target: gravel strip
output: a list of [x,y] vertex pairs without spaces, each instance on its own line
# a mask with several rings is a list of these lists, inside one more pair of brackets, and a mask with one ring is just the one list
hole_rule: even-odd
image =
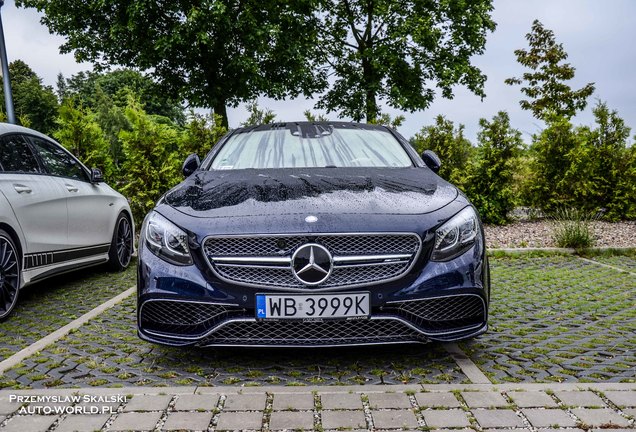
[[[538,220],[536,221],[522,221],[503,226],[485,226],[486,243],[489,248],[555,247],[556,247],[552,235],[552,223],[547,220]],[[595,241],[594,247],[636,247],[636,221],[629,221],[612,223],[601,221],[593,221],[592,225]]]

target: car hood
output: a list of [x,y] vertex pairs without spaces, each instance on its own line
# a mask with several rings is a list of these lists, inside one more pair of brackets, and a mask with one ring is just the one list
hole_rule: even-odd
[[423,214],[435,211],[447,205],[457,197],[458,192],[456,188],[443,180],[426,168],[313,168],[309,169],[284,169],[217,171],[198,171],[165,195],[161,202],[191,217],[202,218],[260,217],[294,214],[368,215]]

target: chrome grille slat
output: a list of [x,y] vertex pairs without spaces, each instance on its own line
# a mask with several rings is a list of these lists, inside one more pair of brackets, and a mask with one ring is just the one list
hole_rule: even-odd
[[330,277],[322,283],[311,288],[315,290],[344,287],[362,286],[392,281],[405,275],[413,265],[421,249],[421,238],[415,233],[374,233],[328,234],[321,233],[314,235],[296,235],[214,236],[206,238],[203,243],[203,250],[213,271],[222,279],[228,282],[246,286],[301,290],[309,288],[293,276],[291,269],[291,258],[295,250],[304,244],[314,243],[325,246],[333,256],[333,271]]

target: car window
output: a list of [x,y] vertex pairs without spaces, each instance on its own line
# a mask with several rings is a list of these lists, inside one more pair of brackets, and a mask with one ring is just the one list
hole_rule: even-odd
[[37,137],[31,137],[32,142],[45,167],[49,173],[58,176],[77,179],[84,181],[89,181],[88,175],[76,159],[75,159],[68,153],[56,145]]
[[212,169],[219,170],[282,168],[345,167],[406,167],[413,166],[411,159],[400,143],[389,131],[378,129],[367,129],[359,127],[319,126],[301,126],[290,125],[283,128],[274,128],[267,130],[249,129],[230,136],[216,155],[212,163]]
[[0,170],[7,172],[30,173],[36,173],[40,172],[40,167],[27,142],[21,135],[11,135],[0,138]]

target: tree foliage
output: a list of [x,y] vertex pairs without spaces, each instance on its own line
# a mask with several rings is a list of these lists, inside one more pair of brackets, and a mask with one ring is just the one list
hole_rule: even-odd
[[182,179],[179,170],[181,162],[176,151],[178,134],[175,128],[157,121],[156,118],[145,113],[138,101],[131,98],[125,113],[131,125],[131,130],[122,130],[120,134],[123,150],[126,156],[122,169],[120,191],[129,198],[132,212],[135,219],[140,222],[149,210],[153,208],[157,200],[166,190],[175,185]]
[[227,129],[223,126],[221,117],[213,114],[205,116],[191,112],[186,125],[179,140],[179,153],[184,157],[195,152],[201,159],[205,157],[216,143],[227,133]]
[[[26,63],[21,60],[15,60],[9,64],[9,71],[11,82],[15,112],[19,122],[22,126],[30,127],[44,133],[49,133],[55,128],[55,119],[57,115],[58,104],[57,99],[51,87],[42,85],[42,80]],[[3,89],[0,89],[0,101],[3,109],[5,105],[4,94]]]
[[350,117],[357,121],[374,121],[380,114],[380,102],[385,101],[389,106],[411,112],[428,107],[435,97],[435,90],[439,89],[444,97],[452,98],[454,85],[463,85],[479,96],[484,96],[483,87],[486,77],[478,68],[471,64],[471,57],[484,51],[487,31],[494,31],[495,25],[491,18],[492,0],[448,1],[411,0],[400,2],[385,0],[326,1],[323,18],[322,47],[328,54],[330,68],[336,80],[317,106],[330,112],[337,111],[340,116]]
[[442,164],[439,174],[441,177],[459,186],[463,185],[466,179],[466,172],[469,161],[474,151],[474,148],[468,139],[464,137],[464,126],[460,124],[457,128],[451,120],[447,120],[443,115],[436,116],[435,125],[427,126],[423,128],[412,138],[411,143],[420,154],[425,150],[432,150],[440,157]]
[[529,99],[520,101],[521,108],[531,111],[536,118],[546,120],[551,114],[567,118],[573,117],[576,113],[586,107],[589,96],[595,91],[594,83],[589,83],[580,89],[574,91],[566,82],[574,78],[575,69],[570,63],[564,63],[568,56],[564,49],[562,44],[556,42],[554,32],[544,27],[541,22],[535,20],[532,25],[532,31],[526,35],[529,45],[529,49],[519,49],[514,52],[518,62],[532,71],[526,72],[520,77],[509,78],[504,81],[509,85],[524,85],[521,90]]
[[94,110],[100,102],[100,98],[106,95],[119,107],[123,108],[127,106],[129,94],[134,94],[142,104],[145,111],[149,114],[167,117],[179,124],[183,124],[185,120],[182,106],[178,99],[173,96],[148,76],[130,69],[118,69],[113,71],[103,72],[88,71],[78,73],[66,79],[62,76],[58,76],[57,85],[58,97],[62,100],[68,97],[73,97],[79,100],[82,105]]
[[244,127],[263,124],[268,124],[273,123],[276,117],[275,113],[271,109],[265,108],[260,108],[257,101],[255,100],[247,104],[247,108],[249,115],[245,122],[240,125]]
[[322,50],[317,40],[318,23],[315,0],[291,0],[283,2],[272,0],[188,0],[168,2],[148,2],[137,0],[116,0],[105,2],[98,0],[17,0],[18,5],[35,8],[44,13],[43,22],[54,33],[64,36],[66,41],[61,48],[63,52],[73,52],[78,60],[92,62],[99,66],[117,65],[150,71],[169,93],[184,98],[193,106],[211,108],[227,122],[226,106],[233,106],[261,95],[278,98],[303,94],[309,95],[325,86],[325,77],[320,68]]
[[527,184],[528,189],[526,193],[532,206],[539,208],[549,213],[553,213],[556,209],[566,207],[576,207],[574,196],[576,192],[574,186],[565,180],[572,163],[572,157],[576,153],[579,142],[576,130],[568,118],[552,114],[546,118],[547,127],[538,134],[534,135],[532,144],[530,148],[531,156],[531,176]]
[[633,173],[633,160],[627,145],[630,134],[630,129],[616,111],[611,111],[605,103],[599,101],[593,110],[596,124],[594,128],[584,126],[577,129],[578,145],[570,158],[571,163],[564,179],[565,183],[572,185],[573,198],[578,208],[592,213],[602,209],[610,219],[617,219],[634,213],[636,209],[636,196],[633,192],[635,188],[627,186],[634,180]]
[[496,224],[505,224],[508,220],[508,215],[514,208],[516,204],[516,197],[514,185],[514,176],[519,163],[519,157],[523,148],[523,143],[520,132],[511,127],[507,112],[501,111],[490,122],[483,118],[479,120],[480,130],[477,137],[479,143],[475,160],[470,165],[467,182],[466,193],[478,210],[484,222]]
[[69,150],[87,166],[91,168],[96,167],[100,169],[106,178],[111,179],[115,173],[115,169],[108,143],[104,133],[95,119],[94,113],[80,105],[72,98],[67,98],[60,107],[57,122],[58,126],[53,135],[61,144]]

